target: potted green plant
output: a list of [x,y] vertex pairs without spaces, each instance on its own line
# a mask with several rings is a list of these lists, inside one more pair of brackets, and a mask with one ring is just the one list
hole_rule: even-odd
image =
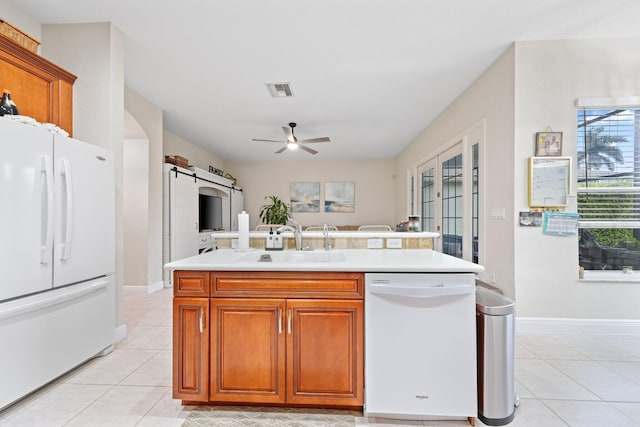
[[259,217],[264,224],[286,224],[289,217],[289,206],[278,197],[274,195],[265,197],[265,199],[270,200],[270,203],[263,205],[259,211]]

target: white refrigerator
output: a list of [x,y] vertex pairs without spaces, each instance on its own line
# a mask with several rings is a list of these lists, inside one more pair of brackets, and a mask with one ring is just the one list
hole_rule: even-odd
[[0,117],[0,262],[0,342],[4,343],[0,356],[0,378],[11,387],[0,387],[0,409],[49,382],[111,346],[114,340],[115,310],[113,274],[115,267],[115,186],[113,153],[100,147],[75,140],[39,127]]

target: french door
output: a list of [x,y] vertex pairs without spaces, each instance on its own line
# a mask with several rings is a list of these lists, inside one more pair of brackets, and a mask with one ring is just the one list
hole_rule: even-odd
[[[472,226],[477,223],[477,205],[474,201],[477,194],[469,177],[478,175],[471,165],[478,163],[474,160],[471,164],[465,159],[464,146],[462,141],[417,167],[419,180],[418,202],[422,231],[439,232],[440,237],[434,240],[434,249],[453,256],[477,262],[477,250],[474,250],[474,242]],[[471,158],[476,159],[477,147],[471,151]]]
[[465,209],[465,198],[464,200],[465,189],[462,144],[460,143],[438,156],[438,163],[440,174],[438,195],[440,195],[440,216],[439,231],[441,235],[440,242],[442,252],[459,258],[463,258],[463,248]]

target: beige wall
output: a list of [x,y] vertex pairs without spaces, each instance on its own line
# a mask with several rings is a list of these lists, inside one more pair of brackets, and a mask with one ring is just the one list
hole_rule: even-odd
[[321,225],[325,223],[338,225],[385,224],[393,226],[393,212],[394,200],[393,185],[394,181],[393,160],[385,160],[287,161],[266,162],[227,162],[228,171],[238,179],[238,185],[244,189],[244,206],[250,217],[250,227],[254,228],[260,222],[258,216],[259,208],[266,203],[265,196],[276,195],[288,204],[290,200],[290,182],[320,182],[321,210],[324,202],[324,182],[354,181],[355,187],[355,213],[295,213],[294,218],[303,225]]
[[[474,130],[480,127],[484,133],[481,137],[485,142],[481,148],[480,211],[481,220],[479,242],[480,262],[486,269],[479,277],[489,283],[491,275],[495,275],[495,284],[510,296],[514,295],[514,279],[513,226],[514,222],[513,195],[514,109],[514,71],[515,51],[513,45],[499,58],[408,145],[395,159],[395,174],[398,178],[395,184],[395,193],[398,198],[395,204],[395,221],[406,217],[408,203],[407,170],[431,158],[449,144],[459,141],[463,137],[475,137]],[[505,208],[506,218],[501,220],[489,220],[489,211],[497,208]]]
[[[563,132],[563,154],[572,157],[574,166],[572,191],[575,195],[577,149],[576,144],[576,98],[640,96],[640,39],[610,39],[604,40],[522,42],[516,43],[516,109],[515,194],[514,203],[516,211],[527,210],[527,161],[534,153],[535,133],[550,127],[554,130]],[[543,235],[540,229],[515,226],[516,277],[515,281],[519,315],[527,317],[554,317],[612,319],[640,319],[640,286],[636,283],[578,281],[578,237],[555,237]],[[572,198],[568,211],[576,212],[575,198]]]
[[208,171],[210,165],[218,169],[225,170],[225,162],[220,158],[213,154],[202,149],[167,130],[164,130],[163,155],[179,155],[189,160],[189,164]]
[[124,228],[123,281],[124,285],[147,286],[148,260],[148,253],[147,248],[149,236],[148,220],[149,216],[149,193],[148,189],[149,177],[149,168],[148,155],[149,140],[145,138],[138,139],[126,138],[124,142],[123,171],[124,190],[123,194],[124,212]]
[[148,195],[148,215],[146,223],[147,233],[143,251],[139,255],[146,257],[145,268],[146,278],[142,284],[149,286],[161,286],[163,273],[162,265],[162,165],[164,160],[163,155],[163,121],[162,110],[155,106],[131,89],[125,89],[125,109],[139,125],[148,141],[147,161],[149,170],[145,183]]

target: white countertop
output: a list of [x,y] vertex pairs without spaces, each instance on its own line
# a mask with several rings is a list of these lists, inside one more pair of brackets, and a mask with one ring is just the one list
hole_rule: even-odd
[[[384,231],[329,231],[330,238],[435,238],[440,236],[439,233],[431,232],[406,232]],[[238,238],[238,231],[231,231],[227,232],[223,231],[221,232],[212,232],[211,235],[214,238]],[[302,234],[303,238],[324,238],[323,231],[304,231],[303,229]],[[249,238],[265,238],[269,236],[269,231],[249,231]],[[294,232],[286,231],[281,233],[282,237],[290,238],[294,237]]]
[[[234,249],[221,249],[179,260],[166,264],[165,268],[171,270],[247,271],[325,271],[348,272],[469,272],[477,273],[485,270],[482,266],[429,249],[347,249],[304,251],[286,250],[280,251],[251,250],[242,252]],[[258,262],[259,257],[269,254],[273,262]]]

